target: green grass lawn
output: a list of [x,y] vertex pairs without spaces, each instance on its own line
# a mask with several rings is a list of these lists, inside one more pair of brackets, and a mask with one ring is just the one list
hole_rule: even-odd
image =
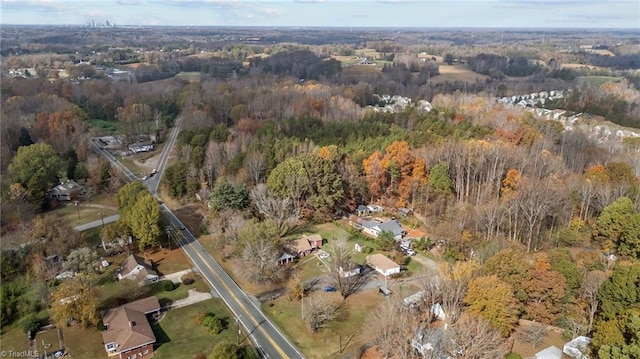
[[70,326],[72,327],[63,328],[63,333],[65,346],[70,358],[77,359],[84,359],[105,358],[106,354],[102,338],[101,332],[97,330],[97,326],[93,326],[86,328],[82,328],[78,326]]
[[29,349],[28,348],[28,342],[27,337],[25,333],[17,322],[11,325],[4,325],[2,328],[2,334],[0,337],[1,349],[5,351],[15,351],[17,352]]
[[330,242],[331,240],[343,238],[345,239],[349,237],[348,232],[332,223],[326,223],[322,224],[316,225],[311,228],[312,232],[319,234],[323,237],[322,238]]
[[[346,353],[355,352],[363,343],[367,336],[360,336],[367,317],[379,304],[384,299],[374,291],[362,292],[351,296],[343,303],[344,317],[340,320],[336,320],[327,328],[322,329],[315,333],[311,333],[307,323],[301,320],[301,301],[291,301],[285,296],[263,304],[262,308],[265,313],[302,352],[308,358],[331,358],[342,357]],[[313,294],[326,297],[332,300],[340,301],[340,294],[318,292]],[[340,349],[340,336],[342,336],[342,353]]]
[[[236,342],[236,335],[235,324],[232,315],[227,311],[226,307],[222,301],[218,299],[212,299],[207,301],[199,303],[186,307],[168,311],[160,322],[153,326],[154,332],[159,343],[161,343],[155,354],[155,358],[192,358],[196,355],[201,352],[209,354],[214,346],[221,342]],[[209,333],[207,329],[195,322],[195,319],[199,312],[205,312],[214,313],[219,318],[226,320],[228,327],[219,334],[215,335]]]
[[55,215],[60,219],[73,227],[94,221],[101,220],[102,217],[107,217],[118,213],[117,211],[110,209],[89,207],[80,205],[76,206],[72,203],[58,208],[48,213]]

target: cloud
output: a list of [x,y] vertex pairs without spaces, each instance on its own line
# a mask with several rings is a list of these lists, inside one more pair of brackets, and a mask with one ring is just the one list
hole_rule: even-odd
[[53,0],[3,0],[1,4],[2,4],[2,8],[10,10],[28,10],[40,12],[44,12],[59,11],[67,9],[72,8],[68,2]]
[[144,0],[118,0],[117,3],[118,5],[127,6],[138,6],[143,5],[147,2]]

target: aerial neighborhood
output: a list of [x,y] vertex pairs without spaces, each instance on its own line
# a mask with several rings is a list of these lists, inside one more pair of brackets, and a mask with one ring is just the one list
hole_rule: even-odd
[[[2,209],[0,213],[0,353],[6,357],[139,359],[150,358],[242,359],[247,358],[638,359],[640,340],[640,48],[637,30],[420,28],[120,25],[92,20],[79,26],[5,25],[0,29]],[[237,18],[268,10],[262,2],[119,2],[112,6],[149,11],[170,6],[172,17],[234,8]],[[291,12],[315,5],[318,15],[335,2],[293,2]],[[34,7],[27,1],[22,9],[9,2],[2,9],[15,15]],[[363,8],[390,9],[394,2],[373,2]],[[71,2],[64,5],[83,14],[89,5]],[[426,2],[402,2],[409,9],[432,6]],[[61,15],[51,1],[41,6]],[[287,13],[271,9],[274,19]]]

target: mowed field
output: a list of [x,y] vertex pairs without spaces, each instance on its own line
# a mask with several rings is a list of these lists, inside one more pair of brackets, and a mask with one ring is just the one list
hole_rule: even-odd
[[488,76],[476,73],[470,70],[467,65],[461,64],[456,64],[450,65],[444,64],[440,64],[439,69],[440,74],[431,78],[430,81],[432,83],[439,83],[460,81],[467,82],[485,81],[488,77]]

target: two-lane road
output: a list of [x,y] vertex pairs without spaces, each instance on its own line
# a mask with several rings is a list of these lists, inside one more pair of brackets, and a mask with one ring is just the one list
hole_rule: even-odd
[[[235,317],[242,325],[257,346],[261,355],[266,358],[303,358],[303,356],[291,342],[276,328],[252,299],[244,293],[237,284],[186,228],[182,233],[180,241],[181,247],[201,273],[210,283],[231,310]],[[163,204],[163,210],[177,229],[182,224]]]
[[[179,244],[201,274],[207,280],[233,313],[236,319],[241,324],[255,344],[261,357],[270,359],[283,358],[290,358],[295,359],[304,357],[290,341],[278,330],[264,314],[258,306],[237,284],[212,256],[205,249],[201,244],[186,228],[179,235]],[[157,174],[143,182],[153,195],[157,197],[157,190],[170,153],[175,144],[181,123],[178,119],[170,134],[156,165]],[[95,151],[109,160],[112,165],[119,169],[128,181],[138,180],[138,177],[121,164],[117,159],[92,139],[91,144]],[[169,208],[162,204],[161,209],[176,229],[185,227]]]

